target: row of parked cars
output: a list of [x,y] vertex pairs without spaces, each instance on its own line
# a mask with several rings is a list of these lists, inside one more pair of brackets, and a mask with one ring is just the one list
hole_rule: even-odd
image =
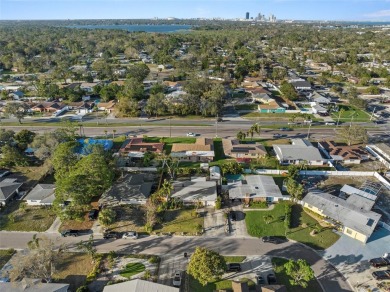
[[[375,258],[374,258],[369,261],[371,265],[372,266],[376,268],[386,267],[390,267],[390,254],[386,253],[381,257]],[[373,272],[372,275],[376,280],[390,280],[390,269],[386,270],[382,270]]]

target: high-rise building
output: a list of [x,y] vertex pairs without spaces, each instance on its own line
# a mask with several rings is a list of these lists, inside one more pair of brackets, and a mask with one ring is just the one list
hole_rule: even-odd
[[248,21],[250,13],[248,12],[246,12],[246,18]]

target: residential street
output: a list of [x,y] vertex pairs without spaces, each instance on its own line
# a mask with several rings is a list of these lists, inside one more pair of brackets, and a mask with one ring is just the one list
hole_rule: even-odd
[[[149,236],[135,240],[103,240],[100,235],[95,237],[96,246],[99,252],[108,252],[112,250],[121,253],[141,253],[161,255],[182,255],[186,252],[191,254],[197,245],[213,249],[224,255],[266,255],[298,259],[299,258],[306,259],[312,266],[321,284],[326,292],[353,291],[349,286],[346,280],[328,263],[314,251],[298,243],[289,242],[278,245],[263,243],[257,238],[214,237],[180,237],[158,236]],[[22,249],[27,247],[27,242],[32,239],[34,232],[8,232],[0,231],[0,248],[3,249],[9,248]],[[81,240],[86,240],[90,237],[86,235],[78,237],[71,237],[61,238],[57,234],[47,233],[44,235],[61,243],[67,244],[71,247]]]

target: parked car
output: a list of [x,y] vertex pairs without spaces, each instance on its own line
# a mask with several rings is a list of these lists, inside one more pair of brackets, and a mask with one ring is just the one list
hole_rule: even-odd
[[326,122],[325,125],[335,125],[335,123],[333,122]]
[[108,231],[110,232],[106,232],[103,234],[103,238],[106,239],[110,239],[112,238],[117,239],[121,238],[121,233],[114,231]]
[[128,239],[126,238],[133,239],[137,239],[138,237],[138,233],[135,231],[131,231],[129,232],[125,232],[122,237],[124,239]]
[[173,286],[178,287],[182,286],[181,285],[182,279],[181,275],[181,271],[176,270],[174,274],[173,281]]
[[78,235],[78,230],[65,230],[61,232],[61,236],[64,237],[70,236],[77,237]]
[[239,272],[243,269],[241,269],[241,264],[239,263],[231,263],[227,264],[227,272]]
[[283,136],[281,134],[277,133],[275,134],[273,134],[273,138],[280,138]]
[[385,253],[382,257],[374,258],[370,260],[369,259],[369,263],[374,267],[377,268],[379,267],[390,266],[390,255],[387,253]]
[[283,127],[278,130],[285,131],[292,131],[293,129],[287,127]]
[[217,118],[217,122],[223,122],[224,121],[223,118],[219,117]]
[[390,270],[382,270],[380,271],[376,271],[372,273],[373,277],[377,280],[390,280]]
[[266,243],[270,243],[279,244],[285,242],[285,240],[281,238],[273,236],[264,236],[266,237],[262,237],[262,242]]
[[256,279],[257,285],[261,285],[266,284],[264,277],[259,273],[257,274],[256,275]]
[[186,134],[188,137],[195,137],[198,135],[195,133],[190,132]]
[[96,220],[98,216],[98,212],[100,212],[96,209],[92,209],[91,211],[90,209],[88,216],[89,220]]
[[277,282],[276,278],[274,274],[268,274],[267,277],[268,284],[271,285],[276,284]]
[[0,178],[4,177],[11,174],[11,172],[9,171],[0,171]]

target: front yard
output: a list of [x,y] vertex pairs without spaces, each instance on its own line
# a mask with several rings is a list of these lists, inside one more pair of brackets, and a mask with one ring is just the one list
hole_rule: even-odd
[[168,210],[164,211],[162,218],[163,222],[155,227],[154,231],[162,233],[171,233],[193,235],[197,234],[203,228],[204,224],[204,218],[199,216],[195,209],[179,209],[175,210]]
[[[310,234],[313,229],[317,228],[316,226],[320,227],[320,224],[313,218],[304,212],[300,205],[294,205],[292,209],[291,226],[287,231],[284,224],[285,213],[284,212],[284,203],[277,203],[272,211],[247,211],[245,219],[249,235],[257,237],[270,236],[287,236],[287,238],[303,243],[315,249],[321,250],[327,248],[336,242],[339,237],[336,233],[334,233],[330,227],[321,227],[321,231],[314,235]],[[266,219],[269,219],[272,218],[268,224]]]
[[11,258],[15,252],[15,250],[13,249],[10,249],[6,250],[0,250],[0,271],[4,266]]
[[339,105],[339,110],[343,109],[343,112],[332,112],[331,116],[336,122],[338,119],[340,114],[340,122],[344,122],[344,123],[352,121],[357,122],[366,122],[370,120],[370,115],[366,112],[360,109],[347,105]]
[[56,215],[54,211],[51,207],[39,206],[28,206],[24,203],[20,201],[14,201],[2,208],[0,212],[0,230],[15,231],[31,231],[44,232],[51,226],[55,219]]
[[322,289],[317,280],[311,280],[306,288],[304,288],[300,286],[294,286],[290,284],[289,280],[290,278],[286,273],[285,269],[283,265],[288,262],[288,260],[281,258],[272,258],[272,263],[274,267],[274,270],[275,274],[278,284],[282,284],[286,286],[287,287],[287,291],[292,292],[299,292],[303,291],[312,292],[322,291]]
[[[198,292],[210,292],[222,290],[227,290],[231,291],[232,287],[232,280],[224,280],[224,279],[210,283],[209,283],[205,286],[203,286],[196,280],[193,277],[189,276],[189,291]],[[245,282],[247,282],[250,288],[255,286],[255,283],[251,280],[243,278],[244,279],[240,279],[240,281]]]
[[122,232],[131,231],[144,232],[145,218],[145,209],[143,206],[129,205],[119,205],[121,206],[116,206],[112,208],[116,213],[116,218],[115,222],[108,227],[107,229]]

